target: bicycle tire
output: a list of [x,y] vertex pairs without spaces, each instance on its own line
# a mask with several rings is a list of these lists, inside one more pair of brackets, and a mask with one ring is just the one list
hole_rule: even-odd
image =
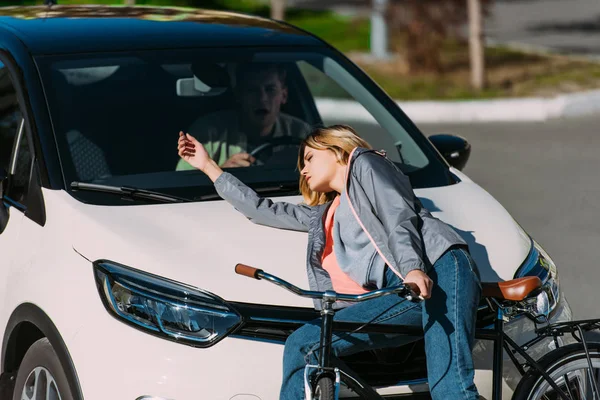
[[[570,389],[575,400],[579,398],[590,398],[588,397],[577,397],[577,391],[585,391],[589,394],[592,386],[589,379],[585,379],[585,384],[581,379],[581,375],[588,376],[589,366],[583,344],[579,343],[568,345],[552,351],[543,357],[537,362],[567,395]],[[538,371],[534,369],[530,369],[523,377],[517,386],[512,398],[514,400],[532,400],[561,398],[554,391],[549,384]],[[599,377],[600,369],[600,343],[587,343],[593,368],[597,370],[592,376]],[[582,374],[577,371],[586,370],[586,373]],[[600,383],[597,378],[597,383],[600,388]],[[564,383],[568,382],[569,388]],[[567,376],[566,380],[562,377]]]
[[328,376],[323,376],[318,379],[315,385],[314,396],[314,400],[335,400],[335,388],[334,383],[332,378]]
[[346,399],[350,399],[373,400],[380,400],[381,398],[375,389],[370,386],[365,382],[361,384],[358,380],[354,380],[355,376],[342,374],[341,377],[341,382],[342,388],[340,392],[340,400]]
[[[339,396],[339,400],[347,399],[376,400],[382,399],[381,397],[374,388],[370,386],[365,382],[360,383],[360,379],[356,379],[356,375],[348,372],[350,371],[345,371],[340,377],[342,387]],[[334,393],[335,389],[334,379],[330,377],[324,376],[318,379],[319,381],[327,377],[331,382]],[[317,389],[318,385],[313,385],[313,394]]]

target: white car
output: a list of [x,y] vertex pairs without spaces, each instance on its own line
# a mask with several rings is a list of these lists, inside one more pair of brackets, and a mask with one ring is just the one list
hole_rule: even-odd
[[[285,72],[278,77],[287,85],[287,100],[280,111],[311,126],[354,121],[347,104],[372,118],[372,123],[355,126],[374,147],[382,150],[408,174],[421,201],[433,214],[453,226],[465,238],[486,282],[531,275],[540,276],[550,296],[550,321],[571,320],[571,311],[560,289],[557,269],[550,258],[493,197],[460,171],[471,151],[467,142],[456,135],[427,138],[377,85],[340,53],[312,35],[282,23],[235,13],[146,7],[129,8],[52,6],[0,8],[0,197],[0,328],[3,332],[0,395],[1,399],[108,399],[235,400],[277,399],[280,385],[283,341],[299,325],[317,316],[311,302],[274,286],[235,275],[233,267],[239,262],[259,267],[301,287],[308,287],[305,266],[306,234],[254,225],[216,194],[210,180],[197,170],[177,171],[177,135],[208,115],[221,115],[221,124],[238,113],[236,69],[241,63],[272,63]],[[360,353],[345,360],[384,395],[427,391],[422,343],[418,341],[399,349]],[[297,141],[275,138],[254,151],[259,161],[252,166],[229,171],[266,197],[298,203]],[[482,395],[491,399],[491,345],[477,340],[475,351],[477,385]],[[532,335],[532,323],[523,318],[509,322],[505,328],[521,343]],[[504,397],[508,399],[520,375],[507,361],[504,373]],[[482,302],[478,326],[489,324],[491,314]],[[545,353],[547,342],[531,352]],[[269,87],[256,89],[266,96]]]

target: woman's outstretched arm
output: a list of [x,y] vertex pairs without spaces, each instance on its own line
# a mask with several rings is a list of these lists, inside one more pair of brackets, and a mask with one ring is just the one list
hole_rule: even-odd
[[284,229],[307,231],[309,226],[311,206],[303,205],[297,205],[285,202],[274,202],[269,199],[260,197],[257,193],[231,174],[225,172],[211,159],[201,143],[192,136],[181,132],[178,143],[178,153],[181,158],[196,168],[202,171],[213,181],[218,194],[254,223]]

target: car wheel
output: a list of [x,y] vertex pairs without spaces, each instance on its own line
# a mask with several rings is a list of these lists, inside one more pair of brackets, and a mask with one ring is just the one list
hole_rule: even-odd
[[27,351],[22,361],[18,371],[13,394],[13,400],[73,400],[73,396],[70,390],[67,378],[56,353],[47,338],[42,338],[35,342]]

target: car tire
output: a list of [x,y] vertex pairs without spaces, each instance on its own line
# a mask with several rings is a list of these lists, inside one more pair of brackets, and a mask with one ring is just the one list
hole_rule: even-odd
[[[42,338],[35,342],[27,351],[22,361],[18,371],[12,398],[14,400],[20,400],[24,399],[33,400],[52,400],[56,399],[65,400],[73,400],[73,396],[70,389],[67,377],[61,365],[58,357],[54,349],[47,338]],[[46,393],[40,388],[47,387]]]

